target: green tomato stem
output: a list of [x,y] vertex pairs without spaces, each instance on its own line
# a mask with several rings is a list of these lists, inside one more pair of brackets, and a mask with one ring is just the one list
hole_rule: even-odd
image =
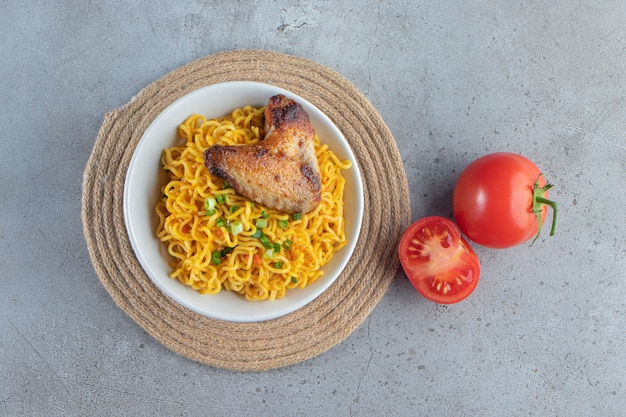
[[541,232],[543,224],[542,223],[542,210],[544,206],[548,206],[552,208],[553,212],[552,222],[550,236],[555,235],[558,208],[558,204],[554,201],[547,199],[543,196],[553,185],[548,183],[542,187],[539,187],[539,179],[542,175],[540,173],[533,187],[533,199],[532,212],[536,215],[538,223],[538,231],[531,245],[537,240]]

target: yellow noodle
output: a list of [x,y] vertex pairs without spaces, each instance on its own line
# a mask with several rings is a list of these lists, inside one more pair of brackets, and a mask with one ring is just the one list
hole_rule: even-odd
[[[351,167],[350,161],[341,161],[315,136],[315,148],[322,179],[322,201],[313,212],[294,217],[268,209],[239,195],[219,178],[210,175],[204,164],[203,154],[208,147],[216,144],[225,145],[254,144],[262,138],[264,108],[245,107],[235,110],[226,117],[209,120],[199,115],[192,115],[179,126],[178,133],[184,143],[164,150],[161,159],[162,166],[168,176],[168,182],[162,189],[163,195],[154,208],[160,220],[156,232],[172,257],[170,276],[204,294],[215,294],[222,290],[233,291],[251,300],[270,300],[282,298],[288,289],[306,286],[316,281],[323,273],[320,268],[328,263],[335,252],[347,243],[344,230],[343,196],[345,181],[341,171]],[[280,247],[279,251],[269,251],[255,233],[257,220],[266,217],[267,226],[261,230],[269,242]],[[206,198],[218,199],[225,197],[225,204],[216,203],[214,212],[207,211],[204,206]],[[232,224],[239,220],[243,226],[241,233],[232,234]],[[281,228],[281,220],[289,222],[286,228]]]

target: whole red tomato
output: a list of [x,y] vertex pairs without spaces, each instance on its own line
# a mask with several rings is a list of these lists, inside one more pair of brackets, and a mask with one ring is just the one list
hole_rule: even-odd
[[408,278],[417,291],[429,300],[442,304],[451,304],[461,301],[471,294],[476,287],[480,276],[480,266],[478,257],[467,242],[461,235],[457,226],[451,221],[445,218],[437,216],[429,216],[416,221],[406,230],[401,239],[398,250],[401,264]]
[[469,164],[459,175],[453,191],[453,214],[460,229],[469,239],[483,246],[494,248],[508,248],[538,237],[546,217],[548,206],[553,207],[553,221],[550,235],[554,234],[556,224],[557,204],[548,199],[548,190],[553,186],[547,183],[538,167],[530,160],[518,154],[501,152],[486,155]]

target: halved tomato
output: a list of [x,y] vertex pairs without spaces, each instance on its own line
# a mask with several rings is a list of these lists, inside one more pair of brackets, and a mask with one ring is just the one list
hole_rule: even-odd
[[430,216],[418,220],[411,225],[402,236],[399,246],[399,257],[403,268],[409,280],[419,293],[431,301],[442,304],[450,304],[458,302],[469,296],[477,286],[480,276],[480,264],[477,256],[471,247],[461,235],[459,229],[452,221],[440,216]]

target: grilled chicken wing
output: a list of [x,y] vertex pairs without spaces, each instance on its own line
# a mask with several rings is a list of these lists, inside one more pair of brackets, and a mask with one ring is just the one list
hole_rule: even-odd
[[321,200],[321,178],[314,148],[314,129],[306,112],[299,103],[282,95],[277,95],[270,98],[265,111],[265,137],[256,144],[250,145],[228,146],[215,145],[207,149],[204,154],[205,164],[212,174],[225,180],[240,194],[269,208],[286,213],[307,213],[315,209]]

